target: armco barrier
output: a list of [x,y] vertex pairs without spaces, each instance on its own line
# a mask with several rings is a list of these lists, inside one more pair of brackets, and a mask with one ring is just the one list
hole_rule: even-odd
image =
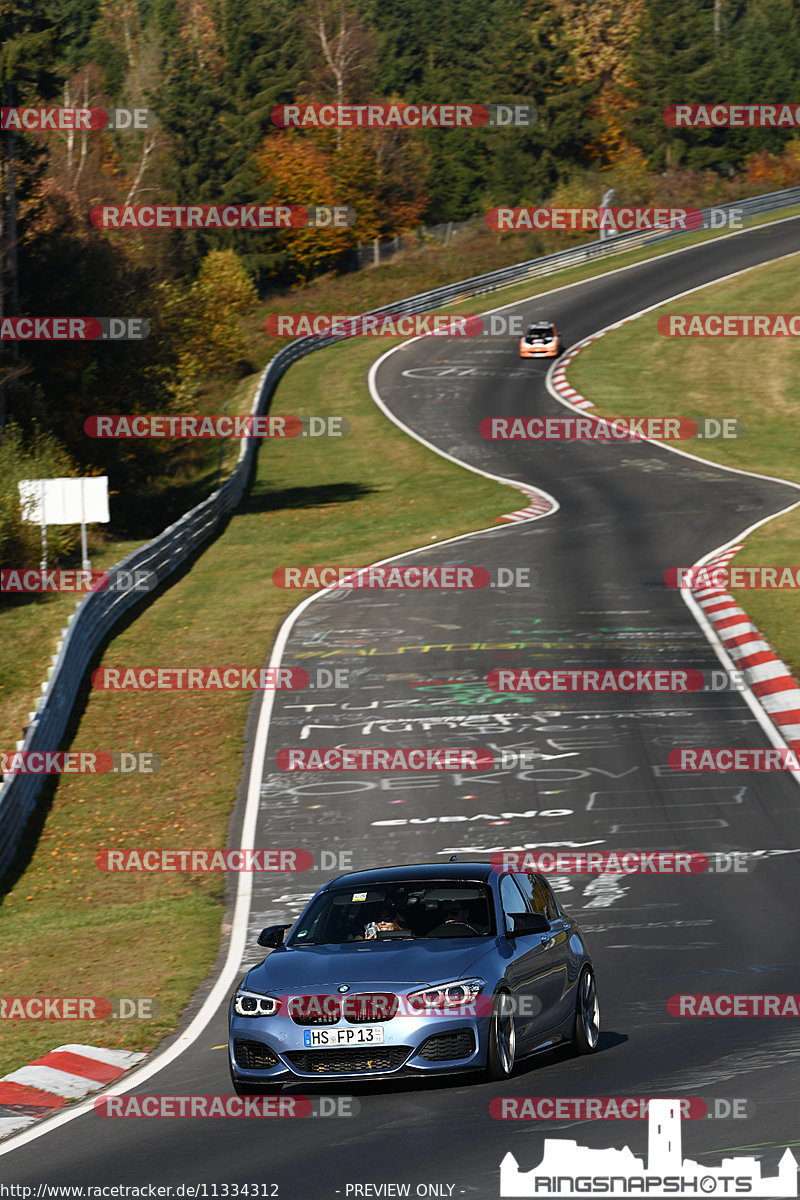
[[[26,751],[58,749],[63,739],[75,699],[91,657],[122,615],[142,598],[136,591],[115,593],[111,589],[87,595],[76,608],[20,748]],[[227,516],[237,507],[243,493],[256,450],[256,438],[244,440],[236,466],[227,482],[150,542],[128,556],[109,572],[144,570],[155,572],[160,585],[199,547],[212,539]],[[589,243],[447,285],[377,309],[373,313],[415,314],[542,276],[564,267],[612,255],[679,235],[680,231],[660,233],[644,230]],[[0,876],[8,869],[46,777],[22,774],[5,777],[0,792]],[[343,338],[306,337],[292,342],[275,355],[261,376],[251,410],[253,414],[266,413],[279,380],[291,364],[310,353]],[[718,208],[741,210],[744,218],[800,203],[800,188],[792,188],[740,201]]]

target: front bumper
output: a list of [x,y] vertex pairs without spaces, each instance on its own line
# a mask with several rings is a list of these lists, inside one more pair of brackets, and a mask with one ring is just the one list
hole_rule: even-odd
[[[298,1025],[284,1015],[260,1018],[239,1017],[235,1013],[230,1020],[229,1051],[232,1074],[243,1083],[260,1084],[298,1079],[331,1079],[346,1080],[404,1075],[423,1075],[474,1070],[486,1065],[488,1018],[462,1015],[398,1016],[378,1023],[384,1030],[384,1042],[353,1045],[308,1047],[304,1043],[304,1031],[312,1027]],[[324,1028],[358,1030],[359,1026],[342,1021]]]

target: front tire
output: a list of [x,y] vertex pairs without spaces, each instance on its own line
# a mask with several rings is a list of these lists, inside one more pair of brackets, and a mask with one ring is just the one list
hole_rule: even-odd
[[575,1018],[572,1042],[573,1047],[577,1054],[590,1054],[596,1052],[599,1043],[600,1015],[595,977],[592,968],[588,966],[583,969],[578,985]]
[[489,1028],[489,1039],[485,1077],[487,1081],[497,1082],[507,1080],[513,1072],[516,1052],[516,1032],[512,997],[506,991],[495,994]]

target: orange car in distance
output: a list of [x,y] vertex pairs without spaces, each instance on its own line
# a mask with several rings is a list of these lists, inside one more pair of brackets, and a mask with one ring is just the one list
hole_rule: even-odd
[[534,321],[520,340],[519,347],[520,357],[540,357],[553,358],[558,356],[561,351],[561,343],[555,325],[546,321]]

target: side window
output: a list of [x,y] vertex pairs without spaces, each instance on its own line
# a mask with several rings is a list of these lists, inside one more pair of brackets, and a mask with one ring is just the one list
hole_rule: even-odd
[[546,882],[542,880],[536,880],[536,887],[539,888],[546,906],[546,915],[548,920],[558,920],[559,916],[559,908],[551,890]]
[[506,874],[500,882],[500,895],[502,908],[506,917],[512,913],[524,913],[527,909],[527,905],[512,875]]
[[515,879],[527,902],[527,908],[532,913],[548,916],[546,902],[532,875],[525,874],[515,874]]

